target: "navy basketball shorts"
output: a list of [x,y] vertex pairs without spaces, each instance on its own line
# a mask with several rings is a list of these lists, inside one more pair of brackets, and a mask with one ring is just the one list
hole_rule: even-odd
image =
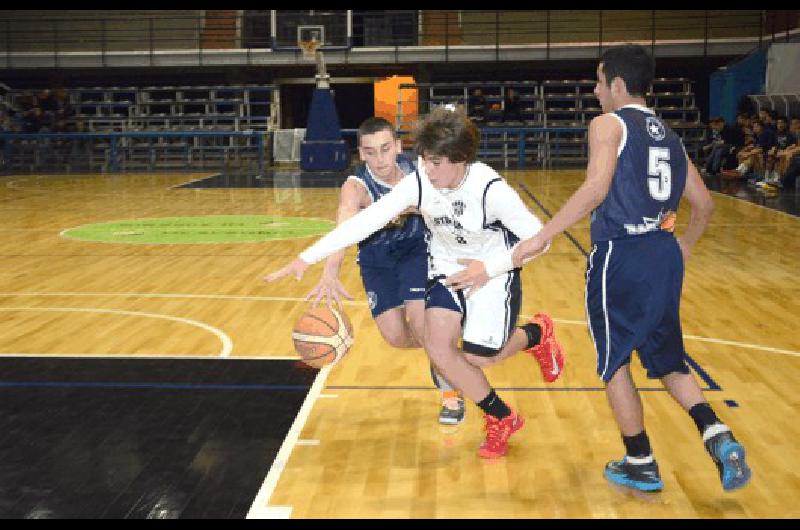
[[467,299],[461,290],[456,291],[444,285],[445,276],[437,276],[429,281],[425,301],[425,308],[442,308],[451,310],[462,314],[462,350],[468,353],[489,357],[497,354],[510,337],[516,324],[520,309],[522,298],[519,269],[494,277]]
[[412,253],[397,259],[392,263],[382,263],[378,265],[369,265],[362,262],[360,266],[362,280],[367,296],[370,309],[374,318],[391,309],[402,306],[406,301],[424,300],[427,280],[427,253]]
[[597,374],[607,383],[620,367],[630,363],[632,351],[636,350],[649,378],[660,378],[673,372],[688,373],[679,314],[679,308],[684,269],[683,258],[677,241],[672,234],[661,231],[625,239],[596,242],[588,259],[586,278],[586,307],[589,329],[597,354]]

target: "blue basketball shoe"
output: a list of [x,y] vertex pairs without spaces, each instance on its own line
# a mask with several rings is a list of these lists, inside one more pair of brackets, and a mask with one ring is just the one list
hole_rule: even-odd
[[718,469],[724,491],[732,491],[744,487],[749,481],[751,477],[751,471],[745,461],[745,449],[733,436],[729,430],[715,434],[704,442],[706,448]]
[[650,463],[638,464],[631,463],[626,455],[621,461],[612,461],[607,464],[604,471],[606,479],[616,484],[646,492],[657,492],[663,490],[663,483],[661,479],[656,461],[653,459]]

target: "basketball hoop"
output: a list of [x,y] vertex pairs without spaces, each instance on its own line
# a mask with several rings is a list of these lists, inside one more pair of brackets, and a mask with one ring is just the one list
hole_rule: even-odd
[[312,33],[310,39],[300,39],[297,41],[303,55],[304,59],[316,62],[317,74],[315,77],[317,88],[329,88],[329,76],[326,70],[324,58],[320,48],[322,45],[322,41],[318,39],[316,33]]
[[313,38],[310,40],[299,40],[298,43],[302,51],[304,58],[311,60],[315,60],[316,56],[316,52],[322,43],[318,40]]

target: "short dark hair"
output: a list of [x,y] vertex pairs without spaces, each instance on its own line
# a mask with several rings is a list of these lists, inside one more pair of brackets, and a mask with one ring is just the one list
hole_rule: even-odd
[[788,123],[788,120],[786,116],[780,115],[778,117],[777,115],[776,121],[783,121]]
[[613,79],[618,77],[622,79],[630,95],[644,96],[647,92],[655,75],[655,61],[642,45],[627,44],[609,48],[601,55],[602,70],[605,75],[608,85],[612,84]]
[[359,146],[363,136],[373,134],[385,130],[389,130],[395,140],[398,138],[397,134],[391,122],[381,117],[370,117],[361,124],[357,132],[357,139]]
[[430,155],[446,157],[450,161],[455,163],[469,161],[473,161],[476,157],[480,141],[480,132],[473,122],[461,111],[453,111],[442,107],[438,107],[422,120],[417,129],[415,147],[416,153],[420,156]]
[[715,116],[717,117],[713,117],[710,121],[712,123],[723,123],[725,122],[724,118],[720,116]]
[[754,119],[750,122],[752,126],[757,125],[761,125],[759,126],[764,127],[764,123],[763,120],[759,119]]

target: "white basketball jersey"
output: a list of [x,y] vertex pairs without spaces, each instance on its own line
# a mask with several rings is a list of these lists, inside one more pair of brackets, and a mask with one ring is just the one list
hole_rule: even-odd
[[429,249],[429,277],[451,274],[464,269],[457,259],[475,259],[483,261],[500,253],[507,253],[518,240],[533,237],[541,228],[542,222],[528,210],[517,194],[495,170],[481,162],[468,163],[465,176],[460,185],[454,189],[436,189],[430,182],[421,160],[418,164],[421,193],[419,209],[431,234]]

